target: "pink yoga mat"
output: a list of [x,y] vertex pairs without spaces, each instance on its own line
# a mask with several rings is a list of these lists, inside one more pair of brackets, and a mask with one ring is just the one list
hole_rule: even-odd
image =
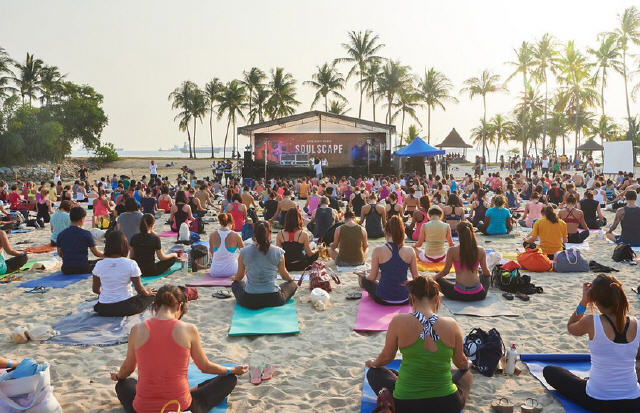
[[225,278],[218,278],[212,277],[207,274],[202,277],[196,280],[189,282],[187,282],[186,286],[203,287],[222,286],[226,287],[232,285],[231,277]]
[[395,315],[411,312],[411,305],[391,306],[384,306],[376,303],[371,299],[366,291],[363,291],[361,300],[358,307],[354,329],[356,331],[387,331],[390,322]]
[[167,232],[164,232],[156,235],[159,237],[168,237],[166,238],[173,237],[177,237],[178,233],[170,231],[165,231]]

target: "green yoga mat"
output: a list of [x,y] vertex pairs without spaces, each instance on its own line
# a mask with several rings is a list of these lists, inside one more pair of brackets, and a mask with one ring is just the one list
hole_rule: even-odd
[[230,336],[259,335],[290,334],[295,333],[299,333],[298,318],[293,298],[282,306],[276,307],[270,307],[257,310],[252,310],[241,306],[236,303],[231,323],[231,327],[228,334]]
[[34,265],[39,262],[34,260],[35,261],[29,261],[26,263],[19,269],[11,273],[0,275],[0,280],[1,280],[9,276],[20,272],[23,271],[31,270]]
[[141,281],[143,285],[150,283],[162,278],[166,277],[175,272],[181,269],[181,262],[177,262],[173,264],[171,268],[162,274],[161,274],[157,276],[141,277]]

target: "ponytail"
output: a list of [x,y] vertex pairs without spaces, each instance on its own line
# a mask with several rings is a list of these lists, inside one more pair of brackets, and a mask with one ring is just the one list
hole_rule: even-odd
[[408,281],[406,285],[411,295],[418,299],[421,299],[425,297],[429,299],[432,299],[438,296],[440,292],[440,288],[438,283],[432,278],[427,276],[419,276],[414,279]]
[[626,318],[629,308],[629,303],[621,283],[614,276],[606,274],[598,274],[592,283],[589,292],[589,302],[596,303],[603,307],[612,310],[616,317],[616,330],[620,332],[623,330],[626,323]]
[[259,249],[262,253],[266,255],[270,248],[270,242],[269,237],[271,230],[270,225],[268,221],[259,221],[254,227],[254,239]]
[[233,224],[233,218],[231,214],[227,213],[222,213],[218,215],[218,220],[221,226],[222,227],[226,227],[231,224],[232,226]]
[[172,308],[179,304],[183,304],[183,314],[187,312],[186,305],[187,300],[182,289],[176,286],[172,285],[164,285],[156,293],[153,305],[153,310],[156,314],[160,309],[163,306],[171,307]]
[[478,249],[477,242],[472,224],[468,221],[465,220],[458,223],[456,227],[459,239],[459,243],[460,263],[471,270],[476,270],[478,263]]
[[404,243],[405,233],[404,224],[400,217],[394,214],[386,223],[385,228],[385,232],[392,237],[392,242],[398,246],[398,249],[402,247]]
[[554,223],[558,223],[558,217],[555,212],[553,207],[551,206],[547,206],[544,210],[545,218],[551,222]]
[[629,305],[628,301],[624,292],[622,285],[617,280],[610,284],[614,298],[614,312],[616,316],[616,327],[617,331],[622,332],[626,323],[626,315],[628,311]]
[[153,215],[149,213],[145,213],[141,218],[139,226],[140,233],[144,234],[148,234],[150,231],[155,222],[155,219]]

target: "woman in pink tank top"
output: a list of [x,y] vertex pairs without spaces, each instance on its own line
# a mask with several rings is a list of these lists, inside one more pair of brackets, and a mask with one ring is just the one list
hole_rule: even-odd
[[[237,383],[237,376],[246,373],[248,366],[237,366],[229,368],[210,362],[203,350],[197,329],[194,325],[180,321],[186,310],[186,299],[182,290],[175,286],[165,285],[157,293],[153,306],[155,317],[133,327],[129,336],[127,354],[125,360],[117,373],[111,372],[112,380],[117,381],[116,393],[126,412],[147,413],[159,413],[168,401],[175,401],[179,402],[181,411],[188,410],[194,413],[205,413],[223,401],[231,392]],[[191,357],[199,370],[206,374],[217,374],[218,376],[200,383],[196,387],[190,388],[187,373]],[[129,377],[138,366],[138,380]]]

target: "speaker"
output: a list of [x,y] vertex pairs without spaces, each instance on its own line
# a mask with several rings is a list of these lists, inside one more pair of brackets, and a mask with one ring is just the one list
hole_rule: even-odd
[[384,150],[383,157],[383,161],[382,165],[386,167],[391,165],[391,151],[389,150]]
[[252,165],[253,161],[252,156],[252,152],[250,151],[245,150],[244,153],[244,164],[247,165]]

